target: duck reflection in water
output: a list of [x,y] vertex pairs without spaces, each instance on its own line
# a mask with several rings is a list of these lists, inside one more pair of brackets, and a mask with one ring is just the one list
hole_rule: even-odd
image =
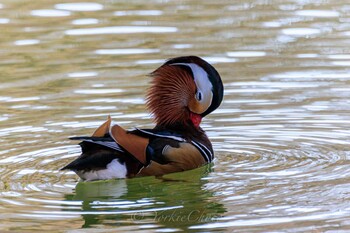
[[118,226],[119,230],[139,229],[140,226],[155,225],[155,228],[168,228],[186,231],[189,227],[215,221],[215,219],[223,215],[225,211],[224,205],[214,202],[213,193],[205,189],[205,185],[208,181],[204,179],[212,169],[212,165],[208,165],[201,168],[185,172],[168,175],[163,179],[158,179],[151,177],[147,177],[136,179],[121,179],[105,181],[87,182],[82,182],[78,183],[75,190],[75,194],[66,195],[66,200],[82,200],[82,210],[83,228],[95,227],[100,224],[114,226]]

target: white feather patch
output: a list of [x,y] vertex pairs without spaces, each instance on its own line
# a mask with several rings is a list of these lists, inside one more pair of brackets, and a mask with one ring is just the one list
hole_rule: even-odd
[[103,180],[121,178],[126,178],[127,172],[126,165],[119,162],[118,159],[114,159],[108,164],[107,165],[106,169],[97,170],[93,170],[86,172],[80,171],[76,171],[77,175],[82,179],[87,181],[98,180]]
[[[196,86],[197,87],[197,91],[196,95],[198,94],[196,98],[198,102],[202,104],[205,108],[205,110],[210,106],[212,102],[213,94],[212,92],[213,86],[209,79],[208,74],[203,68],[198,65],[194,63],[174,63],[170,65],[183,65],[191,68]],[[200,114],[204,112],[205,111],[202,112],[195,112],[199,114]],[[199,98],[199,94],[200,92],[200,94],[202,98]]]
[[175,63],[170,65],[184,65],[190,67],[192,71],[196,85],[199,90],[204,92],[205,95],[207,95],[210,93],[211,93],[213,87],[211,82],[210,81],[207,73],[203,68],[198,65],[194,63]]
[[213,86],[212,85],[209,79],[207,72],[201,67],[196,64],[192,63],[187,64],[191,69],[194,76],[194,80],[198,89],[199,90],[203,91],[205,95],[209,95],[212,91]]

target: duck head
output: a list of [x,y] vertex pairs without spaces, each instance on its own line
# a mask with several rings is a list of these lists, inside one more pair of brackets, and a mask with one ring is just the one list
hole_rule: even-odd
[[193,56],[187,56],[170,59],[160,67],[150,74],[152,77],[151,86],[148,90],[146,99],[148,108],[154,116],[157,126],[166,127],[175,127],[179,125],[188,126],[194,126],[198,128],[202,118],[218,108],[222,101],[223,97],[223,85],[219,74],[214,67],[199,57]]

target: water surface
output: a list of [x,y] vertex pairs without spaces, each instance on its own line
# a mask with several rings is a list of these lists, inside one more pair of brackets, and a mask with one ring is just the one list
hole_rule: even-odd
[[[0,226],[1,230],[24,232],[39,231],[106,232],[110,231],[189,232],[344,232],[350,229],[349,167],[350,89],[350,36],[350,11],[346,1],[268,1],[253,0],[244,2],[220,1],[86,1],[82,2],[3,0],[0,4],[0,144]],[[84,183],[73,173],[58,170],[79,155],[80,147],[66,138],[78,135],[88,135],[109,116],[124,127],[153,127],[152,120],[144,105],[144,95],[150,78],[146,76],[170,57],[194,54],[203,57],[215,66],[222,76],[225,86],[225,95],[222,107],[204,119],[202,125],[213,142],[216,155],[214,163],[200,169],[171,175],[165,179],[145,178]]]

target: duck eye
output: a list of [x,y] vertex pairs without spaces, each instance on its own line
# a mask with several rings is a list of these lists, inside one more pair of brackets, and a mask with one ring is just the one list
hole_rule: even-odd
[[196,98],[199,102],[200,101],[202,100],[202,94],[199,90],[196,94]]

